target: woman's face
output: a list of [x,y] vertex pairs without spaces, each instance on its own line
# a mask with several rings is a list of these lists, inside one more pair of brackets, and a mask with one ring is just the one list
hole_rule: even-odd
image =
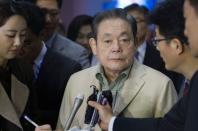
[[91,48],[90,48],[88,35],[92,32],[91,25],[85,25],[81,27],[78,33],[76,40],[76,42],[80,44],[86,48],[91,51]]
[[0,27],[0,59],[2,60],[6,60],[14,58],[19,52],[19,51],[21,48],[25,38],[27,27],[26,21],[25,20],[22,16],[18,15],[13,15],[7,20],[5,24]]

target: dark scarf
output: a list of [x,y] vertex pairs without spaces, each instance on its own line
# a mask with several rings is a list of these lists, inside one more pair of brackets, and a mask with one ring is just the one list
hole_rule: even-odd
[[0,67],[0,81],[4,88],[9,97],[10,99],[11,97],[11,73],[9,69],[9,66],[8,68],[4,68]]

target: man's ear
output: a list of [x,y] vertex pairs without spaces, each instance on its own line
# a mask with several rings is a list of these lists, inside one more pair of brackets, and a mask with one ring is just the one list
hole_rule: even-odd
[[180,40],[176,38],[175,38],[171,40],[170,46],[175,49],[177,54],[179,55],[183,53],[184,49],[182,44]]
[[96,40],[94,38],[90,38],[89,40],[89,44],[91,48],[93,54],[96,55],[97,55],[96,47],[97,45]]

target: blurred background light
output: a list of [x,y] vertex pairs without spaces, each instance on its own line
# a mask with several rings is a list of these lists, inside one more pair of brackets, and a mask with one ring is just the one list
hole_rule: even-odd
[[118,7],[116,8],[123,8],[131,4],[136,3],[140,5],[144,5],[145,6],[150,10],[152,10],[156,4],[158,0],[110,0],[112,1],[104,2],[103,5],[103,9],[105,10],[114,8]]
[[117,7],[121,8],[125,8],[124,7],[133,3],[137,3],[141,5],[145,5],[146,1],[144,0],[118,0],[117,3]]

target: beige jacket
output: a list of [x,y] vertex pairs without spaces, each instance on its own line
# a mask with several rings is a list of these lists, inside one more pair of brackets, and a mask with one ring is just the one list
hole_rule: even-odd
[[[177,102],[177,95],[173,84],[171,80],[167,77],[161,73],[151,68],[141,64],[136,61],[135,60],[128,79],[125,82],[123,87],[118,95],[114,109],[113,110],[115,116],[119,115],[127,117],[136,117],[140,118],[155,117],[160,117],[167,113],[172,106]],[[71,127],[76,126],[85,127],[84,122],[85,112],[87,105],[87,99],[94,90],[89,86],[94,85],[100,90],[100,85],[98,81],[95,76],[97,67],[92,67],[87,69],[86,69],[76,73],[71,76],[66,87],[60,110],[59,115],[57,126],[57,129],[63,129],[64,126],[69,114],[70,114],[72,106],[74,102],[75,97],[79,94],[84,94],[84,100],[79,110],[76,115]],[[96,131],[100,130],[97,124],[95,129]]]

